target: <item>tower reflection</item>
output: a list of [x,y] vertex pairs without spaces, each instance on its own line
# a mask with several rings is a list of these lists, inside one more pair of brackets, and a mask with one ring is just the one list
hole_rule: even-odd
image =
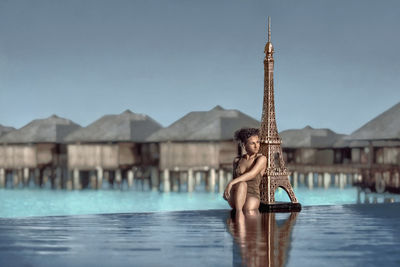
[[[239,246],[241,259],[233,259],[233,265],[254,266],[268,266],[273,267],[280,266],[284,266],[288,258],[289,254],[291,239],[291,233],[297,217],[299,213],[295,212],[290,213],[288,218],[280,220],[280,218],[286,214],[266,213],[246,215],[241,212],[236,214],[232,213],[227,222],[227,226],[237,245],[234,250]],[[236,257],[240,253],[233,251],[233,257]],[[276,219],[276,215],[279,219]]]

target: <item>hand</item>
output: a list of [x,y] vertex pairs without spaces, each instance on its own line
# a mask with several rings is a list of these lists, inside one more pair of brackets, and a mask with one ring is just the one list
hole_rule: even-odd
[[232,184],[231,183],[227,183],[229,184],[226,186],[225,192],[224,190],[224,194],[223,196],[225,200],[228,200],[230,196],[230,192],[232,188]]

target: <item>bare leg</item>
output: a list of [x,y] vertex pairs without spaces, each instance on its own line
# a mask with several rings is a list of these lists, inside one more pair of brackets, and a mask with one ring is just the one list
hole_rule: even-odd
[[232,193],[228,201],[231,207],[237,210],[237,211],[241,211],[246,201],[247,189],[247,183],[245,182],[241,182],[237,184],[235,190],[230,191],[232,192]]
[[255,215],[259,214],[259,210],[258,209],[260,204],[260,200],[257,198],[252,196],[248,196],[244,205],[244,208],[243,208],[246,215]]

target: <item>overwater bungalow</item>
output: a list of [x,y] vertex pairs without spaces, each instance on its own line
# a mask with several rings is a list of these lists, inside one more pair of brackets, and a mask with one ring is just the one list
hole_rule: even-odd
[[360,167],[363,171],[363,184],[379,192],[383,192],[387,189],[398,192],[400,185],[399,179],[400,167],[400,102],[399,102],[358,129],[346,138],[349,142],[357,142],[360,144],[357,148],[352,144],[352,158],[354,155],[354,161],[360,163]]
[[333,145],[345,135],[341,134],[338,134],[329,129],[315,129],[307,125],[304,129],[294,129],[282,131],[280,135],[282,139],[283,152],[287,164],[291,164],[295,165],[299,164],[312,165],[330,165],[335,163],[335,155]]
[[148,116],[143,114],[137,114],[127,110],[119,115],[105,115],[91,124],[72,133],[66,137],[68,156],[68,167],[72,174],[73,179],[67,184],[67,188],[71,188],[80,189],[89,185],[93,188],[101,188],[102,184],[103,178],[112,184],[116,184],[121,185],[122,179],[126,178],[129,186],[132,186],[134,177],[138,176],[142,176],[144,171],[149,171],[149,166],[154,166],[158,155],[157,146],[154,144],[142,145],[147,137],[156,131],[162,128],[160,124]]
[[315,184],[321,187],[329,187],[333,178],[337,186],[344,186],[353,179],[352,174],[357,173],[357,169],[345,164],[350,161],[350,152],[346,144],[342,146],[339,144],[346,135],[337,133],[329,129],[317,129],[307,126],[302,129],[294,129],[282,131],[280,135],[282,139],[283,156],[287,164],[288,169],[292,172],[292,183],[297,187],[297,179],[311,187]]
[[66,148],[62,141],[66,135],[82,127],[70,120],[54,115],[48,118],[34,120],[18,130],[11,131],[0,137],[0,187],[6,186],[8,177],[12,179],[14,187],[20,184],[27,185],[32,175],[36,184],[41,185],[50,179],[53,187],[61,187],[63,181],[66,176],[65,172],[67,163]]
[[231,175],[233,158],[238,154],[238,147],[233,140],[234,131],[243,127],[260,127],[260,122],[237,110],[227,110],[219,106],[217,106],[208,111],[198,111],[189,113],[166,128],[159,130],[145,140],[150,143],[156,143],[159,147],[159,160],[157,166],[162,171],[163,177],[163,191],[170,191],[170,176],[172,179],[172,189],[177,191],[180,183],[174,181],[183,179],[188,181],[187,190],[192,191],[194,187],[193,178],[195,175],[197,183],[203,177],[208,177],[206,180],[208,190],[213,191],[215,187],[216,176],[220,177],[220,181],[219,186],[220,190]]

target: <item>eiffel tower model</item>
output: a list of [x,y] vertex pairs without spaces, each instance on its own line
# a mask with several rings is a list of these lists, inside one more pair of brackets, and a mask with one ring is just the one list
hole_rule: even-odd
[[[260,185],[261,201],[260,209],[269,211],[278,210],[294,211],[302,208],[295,195],[289,180],[290,173],[285,166],[281,145],[282,141],[278,133],[276,124],[274,100],[274,87],[273,83],[274,61],[273,55],[274,51],[271,41],[271,32],[270,19],[268,16],[268,41],[265,47],[264,72],[264,92],[262,116],[262,120],[260,132],[260,152],[267,157],[267,166]],[[289,196],[291,203],[275,203],[275,190],[279,187],[283,188]]]

